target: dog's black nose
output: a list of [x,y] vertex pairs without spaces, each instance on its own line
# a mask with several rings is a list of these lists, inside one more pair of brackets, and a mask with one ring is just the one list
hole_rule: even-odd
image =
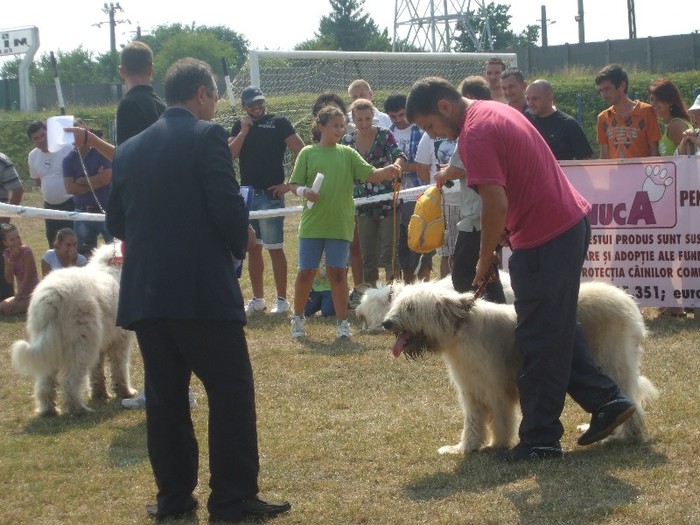
[[382,321],[382,326],[387,330],[391,331],[393,329],[394,325],[393,321],[392,321],[389,319]]

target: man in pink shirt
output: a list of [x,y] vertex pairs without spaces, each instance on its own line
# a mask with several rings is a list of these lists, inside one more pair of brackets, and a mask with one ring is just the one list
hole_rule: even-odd
[[517,380],[523,417],[519,431],[520,442],[512,449],[498,454],[504,460],[562,458],[560,440],[564,430],[560,420],[566,393],[592,415],[591,426],[577,441],[582,446],[602,440],[634,413],[635,408],[611,379],[604,375],[590,357],[582,330],[576,319],[580,274],[590,239],[589,204],[570,184],[543,138],[522,113],[508,106],[491,101],[476,101],[463,98],[457,90],[443,79],[432,77],[415,82],[406,105],[406,116],[432,137],[458,138],[458,152],[466,169],[468,182],[482,197],[482,235],[474,285],[480,284],[498,261],[494,251],[505,235],[513,251],[509,265],[518,321],[515,336],[523,361]]

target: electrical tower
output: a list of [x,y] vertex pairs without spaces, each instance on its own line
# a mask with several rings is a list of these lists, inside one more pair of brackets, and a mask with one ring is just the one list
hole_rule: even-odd
[[[494,49],[491,35],[485,0],[395,0],[393,51],[402,51],[401,46],[409,49],[414,48],[435,52],[451,52],[455,30],[459,24],[461,30],[465,31],[472,41],[477,52]],[[483,31],[479,35],[476,30],[477,21],[483,21]],[[473,16],[469,15],[472,2],[476,5]]]

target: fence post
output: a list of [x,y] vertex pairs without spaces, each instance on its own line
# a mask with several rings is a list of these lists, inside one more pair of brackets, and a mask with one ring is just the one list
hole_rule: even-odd
[[653,46],[652,37],[648,35],[647,40],[646,51],[647,65],[647,69],[652,72],[656,72],[654,68],[653,57]]
[[583,127],[583,101],[581,93],[577,93],[576,97],[577,113],[577,120],[580,126]]

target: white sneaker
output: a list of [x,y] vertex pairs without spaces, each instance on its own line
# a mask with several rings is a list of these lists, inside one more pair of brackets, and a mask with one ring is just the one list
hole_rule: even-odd
[[293,338],[300,338],[305,336],[305,318],[302,316],[294,315],[291,320],[291,334]]
[[275,307],[269,312],[272,314],[282,314],[288,312],[290,309],[290,305],[288,301],[284,298],[278,296]]
[[249,302],[245,308],[245,313],[248,315],[258,312],[262,312],[266,309],[265,298],[252,298]]
[[131,409],[141,409],[145,408],[145,390],[140,390],[135,397],[131,398],[122,399],[121,404],[124,408]]
[[[133,409],[141,409],[145,408],[145,390],[140,390],[136,397],[132,398],[123,399],[121,403],[124,408]],[[188,393],[188,396],[190,408],[195,408],[197,405],[197,403],[194,392],[190,389]]]
[[342,338],[349,339],[351,336],[350,326],[348,320],[339,320],[337,324],[337,338],[340,339]]

